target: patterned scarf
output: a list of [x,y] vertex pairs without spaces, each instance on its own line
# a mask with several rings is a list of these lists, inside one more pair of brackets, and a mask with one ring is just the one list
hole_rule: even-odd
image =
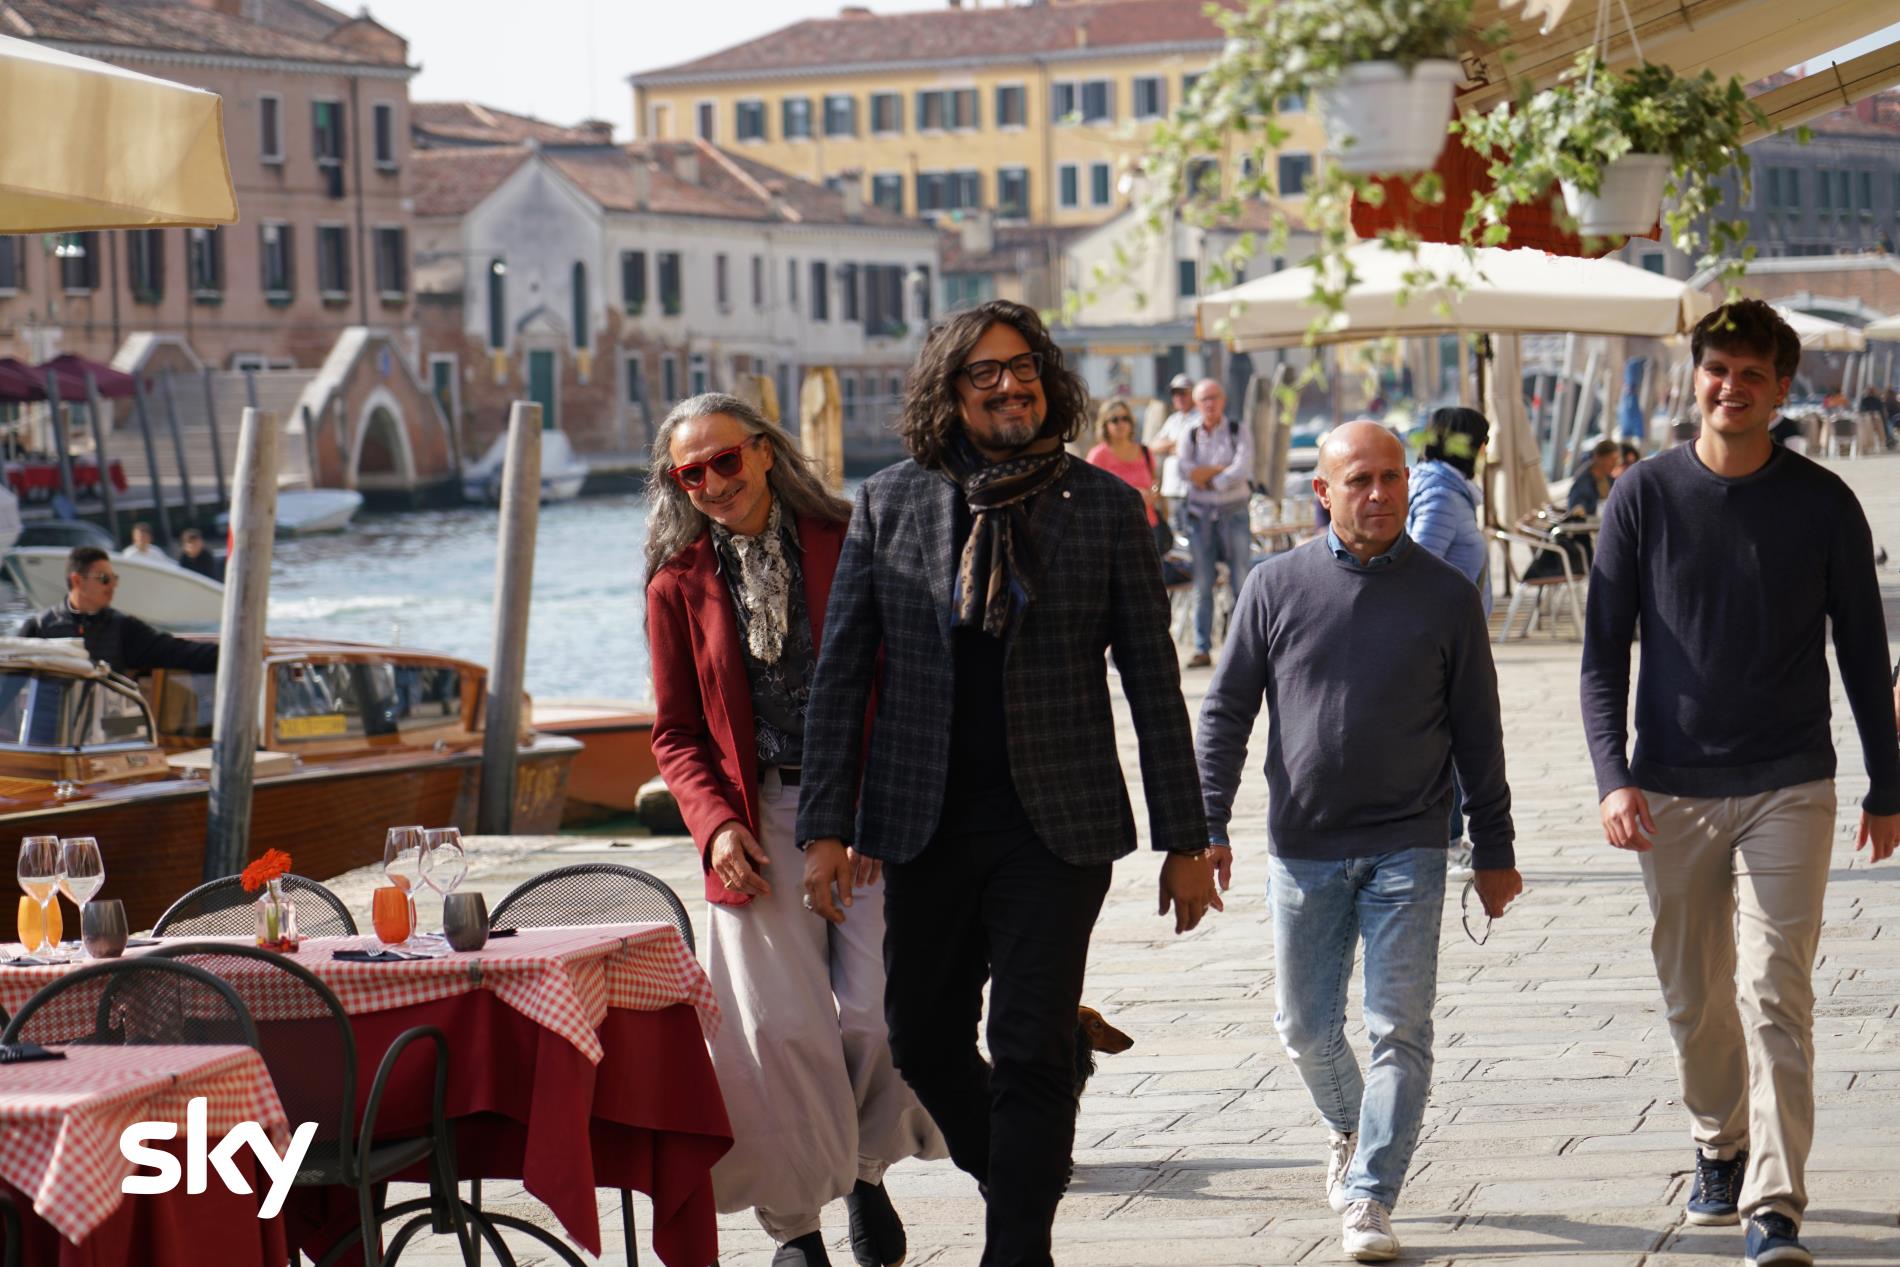
[[749,653],[762,664],[771,665],[779,660],[787,633],[790,604],[790,570],[784,552],[780,504],[774,496],[766,527],[756,537],[735,534],[715,523],[711,525],[717,539],[727,545],[739,563],[738,591],[747,616],[747,638]]
[[959,444],[950,446],[944,473],[959,487],[973,517],[973,527],[961,554],[953,596],[953,622],[956,627],[975,627],[996,638],[1004,636],[1013,607],[1033,601],[1039,569],[1026,503],[1060,479],[1066,471],[1070,455],[1058,445],[1048,452],[1029,454],[986,465],[972,448]]

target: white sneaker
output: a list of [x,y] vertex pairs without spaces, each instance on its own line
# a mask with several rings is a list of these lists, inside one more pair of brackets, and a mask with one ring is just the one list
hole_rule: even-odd
[[1463,880],[1472,878],[1474,873],[1472,863],[1472,849],[1468,841],[1461,839],[1451,842],[1448,859],[1448,877],[1455,880]]
[[1400,1253],[1399,1243],[1392,1230],[1388,1208],[1373,1199],[1361,1199],[1352,1202],[1345,1213],[1342,1222],[1342,1249],[1346,1257],[1361,1262],[1383,1262],[1395,1259]]
[[1329,1132],[1329,1154],[1326,1177],[1326,1192],[1329,1205],[1335,1212],[1344,1213],[1349,1203],[1344,1186],[1349,1168],[1356,1152],[1356,1133]]

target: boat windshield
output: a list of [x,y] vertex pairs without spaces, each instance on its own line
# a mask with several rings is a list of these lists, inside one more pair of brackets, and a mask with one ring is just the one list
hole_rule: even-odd
[[69,677],[63,674],[0,670],[0,747],[49,751],[65,751],[129,745],[150,745],[153,741],[153,729],[148,711],[139,695],[106,680]]

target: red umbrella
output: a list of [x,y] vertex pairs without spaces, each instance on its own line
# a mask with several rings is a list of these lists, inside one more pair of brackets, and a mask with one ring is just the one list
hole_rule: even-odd
[[18,360],[10,358],[0,358],[0,401],[17,402],[39,401],[45,399],[44,378],[41,374]]
[[131,398],[135,391],[134,377],[73,354],[64,354],[30,370],[42,380],[49,369],[56,373],[60,398],[65,402],[84,402],[87,398],[85,379],[87,372],[92,373],[101,398]]

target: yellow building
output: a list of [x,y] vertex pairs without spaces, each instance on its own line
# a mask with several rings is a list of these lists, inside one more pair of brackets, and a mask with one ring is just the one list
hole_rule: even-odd
[[[884,14],[849,5],[835,18],[802,21],[691,62],[632,75],[635,134],[654,140],[700,137],[812,181],[861,180],[864,198],[895,212],[927,217],[990,208],[999,221],[1064,226],[1099,224],[1129,205],[1123,176],[1142,153],[1155,124],[1178,106],[1193,80],[1219,53],[1223,37],[1200,0],[1071,0],[982,9],[950,0],[942,10]],[[1287,195],[1301,188],[1320,144],[1317,124],[1300,112],[1283,117],[1294,136],[1276,157],[1276,176]]]

